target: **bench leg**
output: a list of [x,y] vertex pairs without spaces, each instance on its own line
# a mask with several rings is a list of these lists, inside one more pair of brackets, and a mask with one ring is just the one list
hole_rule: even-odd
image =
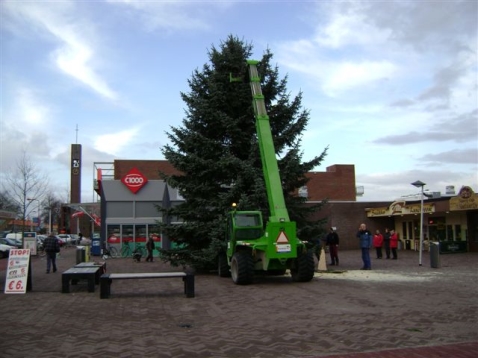
[[95,276],[97,275],[90,275],[88,278],[88,292],[94,292],[95,288],[95,283],[96,279]]
[[62,277],[62,293],[69,293],[69,280],[70,280],[68,275],[63,274]]
[[195,296],[194,278],[194,274],[192,274],[188,273],[186,277],[183,277],[184,285],[184,292],[187,298],[194,298]]
[[105,299],[109,298],[110,294],[110,286],[112,282],[112,281],[109,277],[109,275],[102,275],[102,277],[100,279],[100,297],[101,299]]

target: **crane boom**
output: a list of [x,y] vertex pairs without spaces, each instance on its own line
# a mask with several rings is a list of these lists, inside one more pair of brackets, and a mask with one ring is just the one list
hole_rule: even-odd
[[254,60],[248,60],[247,63],[249,68],[250,82],[253,100],[253,106],[256,119],[256,127],[265,182],[268,198],[270,214],[270,222],[286,222],[290,221],[288,212],[285,203],[276,155],[270,125],[270,121],[266,110],[264,98],[261,88],[259,74],[258,76],[257,65],[258,61]]

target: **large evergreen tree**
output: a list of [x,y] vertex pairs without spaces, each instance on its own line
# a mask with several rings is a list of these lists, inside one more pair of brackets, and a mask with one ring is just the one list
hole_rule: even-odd
[[[172,144],[163,148],[164,157],[176,168],[181,171],[181,175],[164,176],[170,186],[177,188],[185,201],[179,205],[164,211],[163,214],[181,218],[184,223],[171,225],[164,221],[161,228],[177,245],[174,249],[161,251],[163,256],[174,264],[190,265],[204,268],[213,264],[218,253],[224,246],[225,234],[225,213],[230,210],[232,203],[237,203],[238,210],[262,210],[266,222],[269,215],[269,209],[256,133],[251,91],[249,83],[246,62],[252,55],[253,46],[232,35],[217,48],[213,46],[209,53],[210,63],[204,65],[201,71],[195,70],[189,82],[190,93],[180,93],[188,109],[181,127],[171,127],[171,133],[167,133]],[[279,78],[278,68],[271,65],[272,54],[268,49],[263,55],[258,68],[275,146],[285,198],[291,220],[297,221],[298,237],[306,241],[321,234],[321,223],[308,221],[308,214],[321,206],[303,206],[305,199],[293,194],[307,182],[304,174],[319,164],[326,154],[327,149],[310,161],[303,163],[300,148],[301,136],[309,121],[309,112],[301,108],[302,93],[291,99],[286,89],[287,78]],[[230,82],[230,74],[244,78],[242,82]]]

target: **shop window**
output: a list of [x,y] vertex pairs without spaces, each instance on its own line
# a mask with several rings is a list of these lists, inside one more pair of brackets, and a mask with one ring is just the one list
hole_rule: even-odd
[[402,228],[403,238],[406,239],[408,238],[407,231],[407,224],[406,222],[402,222]]
[[134,240],[134,236],[133,225],[122,225],[122,241],[125,242],[133,242]]
[[121,238],[120,225],[108,225],[107,228],[107,242],[110,244],[121,244]]
[[454,240],[453,233],[453,226],[451,225],[446,225],[447,232],[446,237],[446,239],[451,241]]
[[135,225],[135,242],[139,242],[144,243],[148,240],[147,239],[146,225]]
[[461,225],[455,225],[455,236],[456,240],[460,241],[462,240],[461,233]]

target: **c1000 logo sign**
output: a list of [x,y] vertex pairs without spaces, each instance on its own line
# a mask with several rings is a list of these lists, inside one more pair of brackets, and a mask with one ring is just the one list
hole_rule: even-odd
[[148,182],[147,178],[136,168],[133,168],[121,179],[122,183],[132,192],[135,194]]

